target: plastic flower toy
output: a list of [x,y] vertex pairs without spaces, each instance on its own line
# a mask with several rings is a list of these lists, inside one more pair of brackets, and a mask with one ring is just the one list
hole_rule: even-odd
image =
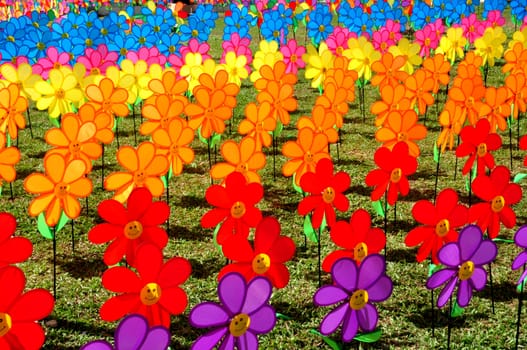
[[394,57],[392,53],[388,52],[381,56],[380,60],[373,62],[371,68],[375,74],[370,81],[373,86],[379,86],[380,89],[385,85],[390,85],[394,86],[403,82],[407,79],[408,73],[402,70],[406,62],[406,57],[401,55],[396,56]]
[[148,327],[148,321],[142,315],[136,314],[132,314],[125,317],[119,324],[115,332],[115,347],[106,341],[102,340],[92,341],[84,345],[80,350],[166,350],[170,343],[170,334],[167,328],[162,326]]
[[158,130],[163,129],[167,130],[169,125],[172,120],[179,119],[183,113],[185,105],[180,99],[174,99],[169,96],[169,94],[160,94],[143,105],[141,112],[144,119],[143,123],[141,125],[139,130],[142,135],[149,135]]
[[439,250],[438,255],[438,260],[445,268],[436,272],[429,277],[426,284],[427,289],[435,289],[446,283],[439,295],[437,301],[437,307],[442,308],[448,301],[454,292],[455,287],[458,286],[456,297],[458,305],[465,308],[469,303],[474,290],[480,291],[484,288],[487,280],[487,274],[483,266],[490,263],[495,259],[497,252],[497,245],[491,240],[484,240],[481,229],[477,226],[473,225],[468,225],[460,232],[458,241],[448,243]]
[[329,335],[333,333],[342,325],[342,342],[351,342],[359,330],[370,332],[376,329],[378,318],[378,312],[373,303],[385,301],[390,297],[393,289],[393,284],[391,280],[386,274],[386,264],[384,258],[376,253],[366,257],[359,266],[356,261],[348,258],[343,258],[334,263],[331,272],[333,284],[323,286],[314,294],[313,301],[316,306],[325,306],[336,305],[335,309],[326,315],[320,325],[320,334]]
[[374,48],[373,44],[369,42],[366,38],[361,36],[359,39],[350,39],[350,41],[356,40],[356,46],[351,47],[350,44],[350,50],[349,54],[344,53],[350,60],[349,68],[356,71],[358,75],[358,78],[362,78],[365,81],[369,81],[372,76],[372,71],[371,67],[374,61],[378,61],[381,57],[381,53]]
[[432,91],[434,94],[438,92],[441,85],[445,86],[450,82],[450,78],[449,74],[451,66],[449,62],[444,59],[444,55],[437,53],[431,57],[425,59],[422,65],[424,70],[430,75],[431,75],[434,81],[434,85]]
[[170,324],[170,315],[177,315],[183,313],[187,306],[187,295],[180,286],[188,279],[191,273],[191,265],[185,258],[174,257],[164,262],[162,251],[153,244],[143,244],[137,249],[135,266],[137,273],[123,266],[113,267],[105,271],[102,277],[102,284],[108,290],[119,294],[108,299],[102,306],[100,310],[101,318],[106,321],[116,321],[128,314],[135,313],[143,315],[151,326],[161,325],[169,329]]
[[39,81],[35,83],[35,90],[41,95],[36,102],[36,106],[39,110],[43,110],[47,109],[50,118],[57,118],[60,116],[73,111],[73,105],[81,101],[83,97],[82,91],[77,86],[77,80],[72,71],[65,68],[61,69],[52,69],[49,73],[49,81]]
[[464,53],[463,49],[467,43],[467,39],[463,34],[463,27],[451,27],[448,28],[445,36],[441,37],[439,45],[435,52],[445,55],[446,59],[450,61],[451,64],[453,64],[457,57],[462,58],[464,57]]
[[246,118],[241,121],[238,127],[238,132],[242,135],[246,135],[254,138],[256,144],[255,146],[256,150],[260,150],[264,147],[269,147],[272,142],[272,138],[271,133],[276,129],[277,121],[271,113],[271,103],[264,101],[258,104],[251,102],[245,107],[245,116]]
[[335,127],[337,122],[337,118],[335,113],[330,110],[326,110],[323,106],[319,104],[315,104],[313,108],[310,116],[303,116],[298,119],[297,125],[297,129],[300,130],[306,127],[311,129],[317,133],[321,133],[326,135],[329,143],[334,143],[338,141],[339,137],[337,129]]
[[94,226],[88,233],[88,239],[95,244],[100,244],[110,242],[104,254],[104,262],[109,266],[117,264],[125,255],[128,264],[135,266],[135,256],[138,246],[147,242],[155,245],[161,250],[166,246],[168,239],[166,231],[160,227],[169,217],[170,210],[165,201],[152,202],[152,196],[147,188],[135,188],[127,199],[127,208],[123,204],[113,199],[103,200],[98,207],[99,216],[106,222]]
[[487,62],[489,66],[494,66],[496,58],[501,58],[504,50],[503,45],[506,39],[506,35],[503,31],[502,27],[489,27],[485,29],[483,36],[475,40],[474,44],[476,49],[475,48],[475,53],[479,55],[483,58],[483,65],[487,64]]
[[[519,228],[516,232],[514,236],[514,243],[519,247],[524,249],[517,255],[512,263],[512,270],[516,270],[524,266],[527,262],[527,225],[523,225],[523,226]],[[527,270],[524,270],[517,282],[518,285],[524,281],[527,276]]]
[[221,304],[210,302],[204,302],[197,305],[191,310],[189,317],[190,324],[197,328],[214,328],[210,332],[199,337],[192,345],[191,350],[212,349],[217,346],[222,349],[229,350],[244,348],[250,350],[258,349],[258,335],[270,332],[276,324],[276,316],[274,308],[268,304],[272,291],[272,284],[264,277],[256,277],[247,283],[242,276],[237,273],[231,273],[224,276],[218,284],[218,294]]
[[476,222],[483,232],[486,230],[490,238],[496,238],[500,231],[500,224],[502,223],[508,228],[514,227],[516,223],[516,216],[514,211],[511,206],[520,202],[522,195],[522,190],[519,184],[509,182],[510,180],[510,170],[504,166],[498,166],[491,171],[490,176],[482,175],[478,175],[472,184],[473,193],[485,202],[472,205],[469,210],[469,222]]
[[308,172],[303,175],[300,180],[300,185],[303,191],[310,194],[303,198],[298,207],[299,214],[304,216],[313,211],[312,224],[315,229],[319,228],[324,218],[328,226],[332,227],[336,220],[335,208],[343,213],[349,209],[349,201],[343,193],[349,188],[351,181],[350,177],[346,172],[342,171],[333,174],[334,169],[332,159],[322,158],[317,163],[314,172]]
[[391,149],[399,142],[405,142],[408,146],[409,154],[414,157],[418,157],[420,154],[420,149],[415,141],[420,140],[425,138],[427,133],[427,128],[421,124],[417,124],[418,117],[416,112],[412,110],[401,111],[395,110],[390,112],[389,112],[384,123],[383,127],[377,130],[375,136],[378,142],[382,142],[384,147]]
[[422,62],[422,58],[419,53],[421,49],[420,45],[417,43],[412,43],[406,38],[401,38],[397,44],[390,47],[389,50],[394,56],[402,56],[406,57],[405,63],[402,69],[408,73],[408,74],[412,74],[414,70],[414,66],[419,66]]
[[386,84],[380,90],[381,99],[373,103],[370,108],[371,113],[376,116],[375,123],[376,126],[380,126],[384,124],[389,113],[393,110],[405,111],[410,110],[411,100],[407,96],[406,88],[404,84],[398,84],[394,86]]
[[182,173],[184,164],[190,164],[194,159],[194,152],[190,145],[194,137],[194,130],[188,126],[184,118],[175,118],[169,122],[167,129],[156,129],[152,135],[152,138],[157,147],[158,152],[166,154],[170,162],[173,175],[179,175]]
[[283,61],[286,65],[286,73],[290,73],[297,74],[299,68],[305,68],[305,63],[302,58],[306,51],[305,47],[301,46],[298,46],[297,42],[294,38],[293,40],[288,40],[287,44],[280,47],[280,50],[283,55]]
[[19,129],[24,129],[26,125],[24,114],[28,107],[28,100],[21,94],[22,92],[17,84],[11,83],[5,88],[0,89],[0,132],[5,134],[8,133],[10,138],[13,140],[17,138]]
[[91,84],[86,87],[86,95],[89,104],[93,105],[98,110],[102,110],[113,118],[114,117],[126,117],[129,113],[129,109],[127,104],[128,94],[127,90],[123,88],[115,86],[113,81],[108,78],[104,78],[97,84]]
[[33,247],[31,241],[24,237],[13,237],[17,224],[16,219],[12,214],[5,212],[0,212],[0,253],[2,257],[0,261],[0,269],[8,265],[26,261],[32,255]]
[[331,272],[332,267],[340,258],[350,258],[355,260],[358,265],[368,256],[372,254],[378,253],[386,246],[386,236],[381,228],[371,228],[371,219],[369,213],[363,209],[357,209],[351,216],[349,222],[343,221],[338,221],[331,227],[330,236],[331,240],[338,246],[345,249],[336,250],[327,255],[322,264],[323,271]]
[[221,134],[225,129],[225,121],[231,118],[233,112],[231,107],[224,104],[227,98],[226,93],[222,90],[216,90],[212,92],[207,89],[197,88],[193,91],[196,103],[191,103],[186,106],[184,110],[189,117],[189,126],[195,130],[199,128],[201,136],[206,139],[210,138],[213,133]]
[[307,46],[307,52],[302,56],[302,60],[306,63],[305,74],[306,79],[311,80],[311,88],[318,88],[322,86],[324,82],[326,74],[326,71],[332,67],[335,57],[325,42],[322,42],[318,48],[318,50],[312,45]]
[[10,183],[14,181],[16,177],[16,172],[15,165],[19,162],[21,158],[21,154],[19,149],[15,147],[6,147],[6,138],[4,134],[0,133],[0,189],[2,186],[4,181]]

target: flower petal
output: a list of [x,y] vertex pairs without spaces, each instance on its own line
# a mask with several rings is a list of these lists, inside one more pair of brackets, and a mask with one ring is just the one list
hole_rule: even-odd
[[314,304],[317,306],[326,306],[335,304],[340,302],[344,300],[350,296],[346,291],[339,287],[331,285],[326,285],[317,290],[313,298]]
[[229,315],[222,307],[215,303],[211,302],[203,302],[194,307],[190,312],[189,317],[189,321],[192,326],[198,328],[218,327],[219,326],[228,324],[230,319]]

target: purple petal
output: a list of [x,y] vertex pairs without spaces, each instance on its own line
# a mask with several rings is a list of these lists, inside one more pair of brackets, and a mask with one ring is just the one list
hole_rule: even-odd
[[258,349],[258,339],[256,335],[249,331],[246,332],[246,333],[238,338],[238,342],[239,348],[241,350],[254,350]]
[[519,253],[514,260],[511,267],[512,267],[513,270],[516,270],[523,266],[527,261],[527,251],[523,251]]
[[265,305],[255,312],[249,315],[250,321],[249,330],[257,334],[267,333],[273,329],[276,323],[276,312],[272,306]]
[[391,279],[387,276],[381,276],[374,285],[370,286],[367,290],[368,294],[368,300],[372,302],[380,302],[388,299],[391,294],[393,290],[393,284]]
[[250,314],[254,311],[260,308],[267,303],[271,295],[272,291],[272,285],[268,279],[264,277],[256,277],[250,281],[247,287],[246,296],[244,304],[242,307],[241,312],[246,314]]
[[[233,350],[236,343],[237,345],[238,343],[238,338],[233,336],[228,332],[227,333],[227,337],[224,339],[219,348],[219,350]],[[197,349],[195,350],[199,350],[201,349]]]
[[317,291],[313,297],[314,304],[317,306],[326,306],[335,304],[344,300],[350,295],[341,288],[337,286],[331,285],[326,285],[317,290]]
[[446,304],[448,300],[451,296],[456,285],[458,280],[458,276],[454,276],[447,284],[440,293],[438,298],[437,301],[437,305],[440,309],[441,308]]
[[221,340],[228,332],[228,327],[223,327],[221,328],[215,329],[210,332],[203,335],[198,338],[192,345],[191,350],[213,349]]
[[358,284],[358,289],[368,290],[385,272],[385,262],[384,257],[378,254],[373,254],[367,256],[362,262],[359,269]]
[[517,231],[514,236],[514,240],[517,246],[524,248],[527,248],[527,225],[522,225]]
[[82,347],[81,348],[80,350],[111,350],[115,349],[107,342],[102,340],[96,340],[98,341],[93,341],[86,344]]
[[527,270],[525,270],[520,277],[517,282],[518,285],[522,283],[522,281],[524,281],[527,276]]
[[468,280],[463,280],[461,281],[460,281],[457,293],[457,301],[458,305],[462,307],[466,307],[469,303],[472,296],[472,287]]
[[115,332],[115,350],[122,350],[127,349],[134,350],[139,349],[145,338],[147,334],[148,330],[148,322],[143,316],[134,314],[124,318],[120,323]]
[[472,256],[470,260],[475,264],[473,265],[480,266],[492,262],[496,257],[498,252],[496,243],[491,240],[484,240],[477,249]]
[[438,258],[440,262],[446,266],[451,267],[455,267],[459,266],[461,261],[460,256],[459,246],[456,242],[452,242],[445,245],[439,250],[438,254]]
[[461,261],[472,260],[472,257],[479,247],[483,240],[483,236],[480,228],[476,225],[468,225],[461,231],[459,235],[458,244],[460,248]]
[[230,318],[226,311],[220,306],[215,303],[211,302],[204,302],[197,305],[191,310],[189,317],[189,321],[192,326],[198,328],[202,328],[215,327],[229,323]]
[[138,350],[153,350],[151,349],[165,350],[168,348],[170,341],[170,332],[164,327],[160,326],[158,327],[154,327],[150,329],[146,338],[141,346]]
[[326,315],[322,321],[320,325],[320,333],[324,335],[329,335],[333,333],[339,326],[342,322],[347,312],[351,310],[349,307],[348,303],[344,303],[339,306]]
[[482,268],[476,266],[471,277],[469,280],[470,281],[473,288],[479,291],[483,289],[485,287],[487,280],[487,275],[486,271]]
[[362,309],[358,311],[358,321],[361,329],[366,332],[370,332],[376,329],[378,319],[378,314],[377,310],[375,306],[369,303],[367,303]]
[[239,313],[242,307],[244,301],[246,297],[246,292],[247,288],[245,280],[241,274],[235,273],[229,273],[223,277],[220,281],[218,285],[218,292],[219,298],[222,304],[225,305],[230,313],[230,316],[233,316]]
[[344,319],[342,329],[342,340],[345,342],[351,342],[357,333],[359,324],[357,313],[358,314],[356,310],[350,309],[350,312],[348,313]]
[[333,265],[331,273],[334,281],[338,286],[340,286],[350,293],[355,290],[357,285],[358,269],[355,261],[351,259],[347,258],[343,258],[336,261]]
[[452,278],[453,275],[457,273],[457,270],[449,269],[450,268],[446,268],[436,272],[429,277],[427,281],[426,286],[428,289],[435,289],[437,288],[451,278]]

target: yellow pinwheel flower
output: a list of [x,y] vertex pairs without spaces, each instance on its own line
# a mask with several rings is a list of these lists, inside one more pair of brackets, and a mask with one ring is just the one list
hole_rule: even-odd
[[37,109],[42,110],[48,109],[49,118],[57,118],[61,115],[73,111],[73,105],[79,103],[83,98],[83,93],[77,86],[77,80],[71,69],[68,74],[67,71],[56,69],[51,69],[49,75],[49,81],[38,81],[35,85],[35,89],[41,95],[36,102]]
[[148,87],[149,82],[153,79],[157,79],[161,80],[164,72],[165,68],[158,64],[154,63],[149,66],[148,73],[140,77],[138,83],[140,88],[139,91],[139,95],[140,99],[144,101],[154,94]]
[[122,74],[127,74],[131,75],[134,79],[134,81],[128,89],[129,96],[128,97],[127,103],[134,104],[138,101],[141,88],[139,81],[145,75],[147,75],[148,67],[147,63],[143,60],[139,60],[135,63],[129,59],[125,59],[120,62]]
[[228,82],[234,83],[239,86],[241,86],[241,81],[249,76],[246,68],[247,60],[246,56],[242,55],[236,56],[235,52],[231,51],[226,54],[225,58],[225,62],[223,66],[228,73],[229,78]]
[[250,81],[254,82],[260,78],[261,78],[260,69],[263,65],[267,65],[273,67],[277,61],[283,60],[283,54],[279,50],[277,41],[270,41],[262,40],[259,45],[259,50],[255,52],[254,57],[252,64],[253,68],[253,71],[250,76]]
[[522,44],[525,49],[527,46],[527,27],[525,27],[521,30],[515,31],[513,34],[512,39],[508,44],[509,49],[512,49],[517,42],[523,43]]
[[10,64],[4,64],[0,66],[0,72],[5,82],[3,85],[6,86],[12,83],[16,84],[20,87],[21,95],[27,99],[30,99],[34,101],[38,99],[38,93],[35,89],[35,83],[42,80],[41,76],[37,74],[33,74],[32,66],[26,63],[18,65],[18,68]]
[[203,59],[202,55],[200,53],[196,53],[188,52],[185,57],[185,61],[184,65],[180,68],[180,75],[188,81],[189,85],[189,90],[191,93],[198,84],[199,86],[199,77],[202,71],[202,67]]
[[82,92],[84,98],[80,101],[79,105],[83,105],[86,99],[85,90],[87,86],[94,84],[98,84],[105,76],[92,74],[86,75],[86,67],[81,63],[76,63],[73,67],[72,71],[77,81],[77,86]]
[[311,79],[311,87],[316,88],[321,87],[324,82],[326,75],[327,70],[333,67],[333,64],[335,56],[333,54],[328,48],[326,42],[321,42],[317,52],[315,47],[311,45],[308,45],[306,53],[301,57],[306,64],[305,75],[306,79]]
[[453,64],[457,57],[462,58],[464,57],[464,48],[467,42],[467,40],[463,33],[463,27],[449,27],[446,32],[446,36],[442,36],[440,40],[439,46],[436,50],[436,53],[444,54],[447,59]]
[[388,50],[394,57],[399,56],[403,56],[407,58],[406,62],[401,69],[409,74],[413,74],[415,66],[420,66],[422,62],[422,57],[420,56],[420,52],[421,46],[417,43],[412,43],[406,38],[402,38],[395,47],[393,44]]
[[480,56],[481,56],[483,60],[482,65],[488,64],[490,66],[494,66],[496,58],[501,58],[503,54],[504,50],[503,44],[506,40],[506,36],[503,31],[502,27],[487,27],[482,37],[476,39],[474,43],[475,47],[475,53]]
[[350,59],[350,62],[348,68],[357,72],[358,78],[362,78],[366,81],[370,81],[372,74],[371,65],[376,61],[381,58],[381,53],[375,49],[373,45],[365,38],[361,36],[357,39],[356,47],[354,44],[352,50],[344,50],[343,55]]

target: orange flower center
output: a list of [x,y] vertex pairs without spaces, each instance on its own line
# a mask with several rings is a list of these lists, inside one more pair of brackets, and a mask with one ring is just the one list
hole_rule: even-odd
[[230,334],[236,337],[239,337],[243,335],[248,329],[250,325],[250,317],[246,314],[241,313],[233,317],[231,321],[229,326],[229,330]]
[[364,242],[360,242],[353,248],[354,259],[360,262],[368,255],[368,247]]
[[296,54],[292,54],[290,58],[290,61],[294,63],[298,60],[296,59],[298,59]]
[[102,109],[106,112],[110,112],[111,110],[112,105],[111,101],[106,100],[104,101],[103,101],[102,105]]
[[6,335],[12,327],[12,320],[9,314],[5,313],[0,313],[0,337],[2,337]]
[[73,156],[74,158],[78,158],[79,154],[81,150],[81,144],[77,141],[75,141],[71,143],[69,147],[70,152]]
[[90,74],[93,75],[100,75],[100,69],[97,67],[95,67],[91,69]]
[[264,131],[264,122],[260,122],[256,124],[256,132],[260,133]]
[[402,169],[400,168],[396,168],[392,170],[390,176],[390,181],[394,183],[398,183],[401,179],[402,175]]
[[408,140],[408,134],[405,132],[401,132],[397,134],[398,141],[402,141],[404,142]]
[[53,69],[59,69],[63,66],[58,62],[55,62],[53,65]]
[[446,219],[441,219],[436,225],[435,230],[436,234],[440,237],[444,237],[450,230],[450,224],[448,220]]
[[141,186],[143,185],[147,177],[147,176],[144,170],[139,170],[134,173],[134,183],[135,181],[136,185]]
[[143,227],[141,223],[142,222],[136,221],[134,220],[127,223],[124,227],[124,236],[129,239],[133,240],[139,238],[143,232]]
[[344,50],[342,46],[340,46],[336,48],[336,53],[340,56],[342,55],[343,51]]
[[474,97],[470,96],[469,96],[466,103],[469,108],[470,108],[474,107],[474,103],[475,101]]
[[247,173],[249,169],[248,164],[246,163],[241,163],[237,165],[236,170],[237,171],[243,174]]
[[424,42],[424,44],[426,47],[430,46],[431,42],[430,38],[426,38]]
[[500,212],[504,207],[505,205],[505,200],[503,196],[499,195],[495,197],[494,197],[491,202],[491,209],[496,213]]
[[269,269],[271,265],[271,261],[269,256],[268,255],[264,253],[260,253],[253,258],[252,263],[252,268],[254,272],[258,274],[262,274],[266,273]]
[[463,281],[468,279],[473,275],[474,269],[474,263],[471,261],[465,261],[461,266],[458,272],[458,275],[459,279]]
[[161,297],[161,290],[160,286],[156,283],[148,283],[141,289],[140,294],[140,299],[143,304],[147,306],[149,306],[153,305],[157,303]]
[[367,303],[369,298],[368,293],[366,290],[358,290],[354,292],[350,298],[349,303],[350,308],[354,310],[361,310]]
[[304,162],[310,164],[314,163],[314,156],[309,150],[304,156]]
[[236,219],[241,219],[239,218],[243,217],[246,212],[246,208],[244,203],[239,201],[236,201],[232,206],[230,210],[231,216]]
[[60,199],[63,199],[68,193],[69,189],[69,185],[63,182],[59,182],[55,187],[54,192],[56,197]]
[[487,145],[484,143],[480,143],[477,148],[477,155],[478,157],[482,157],[486,155],[487,153]]
[[322,192],[322,197],[324,202],[330,204],[334,201],[335,197],[335,190],[331,187],[326,187]]
[[174,144],[172,146],[171,144],[170,150],[170,154],[173,156],[177,156],[179,153],[179,146]]
[[61,88],[60,88],[56,90],[55,94],[56,98],[61,99],[63,99],[65,96],[65,91]]

